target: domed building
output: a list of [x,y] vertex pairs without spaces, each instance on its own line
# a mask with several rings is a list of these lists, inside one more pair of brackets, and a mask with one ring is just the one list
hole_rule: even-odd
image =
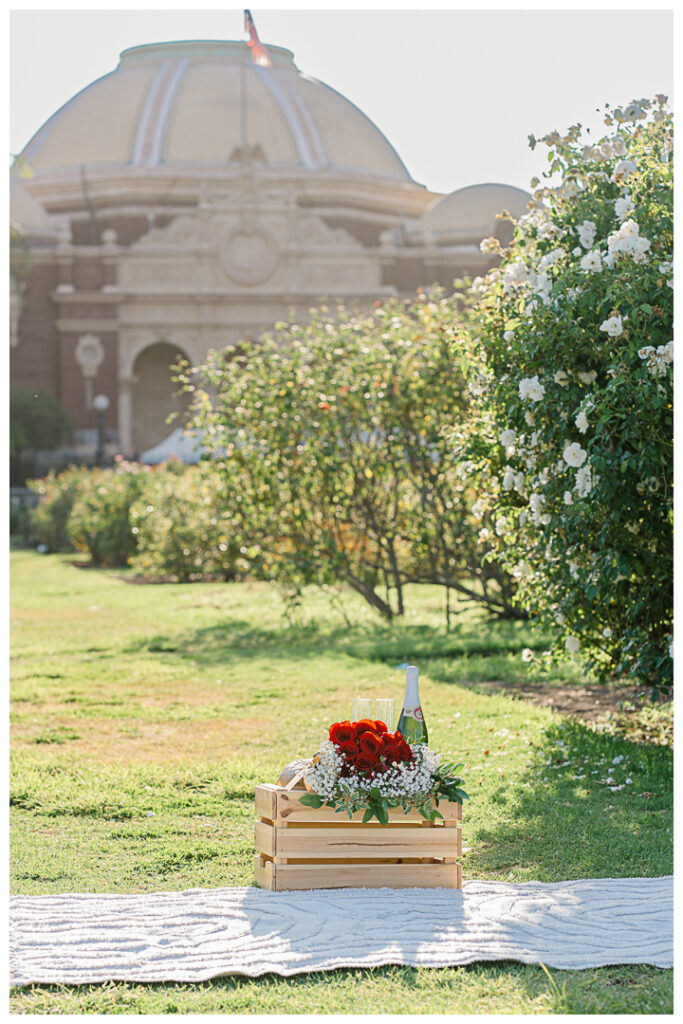
[[16,161],[11,184],[11,218],[29,246],[30,270],[12,299],[11,366],[12,381],[59,397],[76,425],[70,456],[93,457],[96,425],[93,396],[107,395],[107,452],[134,456],[157,444],[169,433],[168,414],[183,409],[169,370],[179,354],[200,363],[208,351],[247,336],[255,338],[290,314],[304,319],[312,306],[326,301],[365,307],[387,296],[414,294],[416,286],[440,283],[449,289],[457,276],[482,274],[492,263],[479,250],[480,238],[501,231],[495,215],[505,208],[518,217],[530,198],[521,190],[501,185],[476,185],[442,197],[414,181],[385,135],[355,106],[330,87],[300,72],[287,49],[269,45],[270,68],[253,63],[246,42],[188,41],[138,46],[122,52],[118,67],[79,92],[39,129]]

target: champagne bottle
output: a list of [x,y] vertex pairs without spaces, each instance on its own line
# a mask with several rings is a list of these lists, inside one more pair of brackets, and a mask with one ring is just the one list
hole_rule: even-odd
[[400,733],[408,744],[412,745],[420,743],[427,744],[428,740],[428,734],[420,703],[418,688],[418,668],[414,666],[408,666],[406,670],[406,685],[404,701],[397,728]]

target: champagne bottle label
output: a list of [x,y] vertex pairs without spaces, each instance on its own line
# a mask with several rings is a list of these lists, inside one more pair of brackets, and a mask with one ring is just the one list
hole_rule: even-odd
[[402,713],[407,717],[414,718],[419,721],[423,721],[424,719],[423,713],[421,707],[419,706],[412,707],[408,706],[403,706]]

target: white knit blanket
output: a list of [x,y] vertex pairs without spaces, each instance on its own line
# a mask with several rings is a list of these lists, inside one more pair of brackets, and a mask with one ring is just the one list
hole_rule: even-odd
[[11,979],[13,984],[48,983],[81,984],[111,980],[197,982],[231,973],[253,977],[270,972],[285,976],[312,971],[397,964],[439,968],[478,961],[508,959],[566,969],[592,968],[613,964],[647,964],[668,968],[673,962],[673,885],[670,877],[580,880],[551,883],[465,882],[462,891],[446,889],[355,889],[273,892],[247,887],[131,895],[74,894],[12,897],[11,902]]

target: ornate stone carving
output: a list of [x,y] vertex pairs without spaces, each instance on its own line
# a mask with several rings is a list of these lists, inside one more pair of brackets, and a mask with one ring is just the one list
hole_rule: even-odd
[[75,357],[81,369],[84,378],[89,379],[93,379],[96,375],[99,368],[104,358],[104,349],[100,340],[96,335],[89,333],[80,337],[75,349]]
[[234,281],[241,284],[259,284],[271,277],[279,261],[279,249],[275,238],[264,229],[247,224],[242,224],[229,231],[220,244],[219,251],[220,263],[226,274]]
[[323,219],[316,215],[309,214],[300,217],[297,221],[295,229],[295,240],[299,245],[307,247],[326,247],[363,249],[361,243],[343,228],[332,228],[325,223]]

